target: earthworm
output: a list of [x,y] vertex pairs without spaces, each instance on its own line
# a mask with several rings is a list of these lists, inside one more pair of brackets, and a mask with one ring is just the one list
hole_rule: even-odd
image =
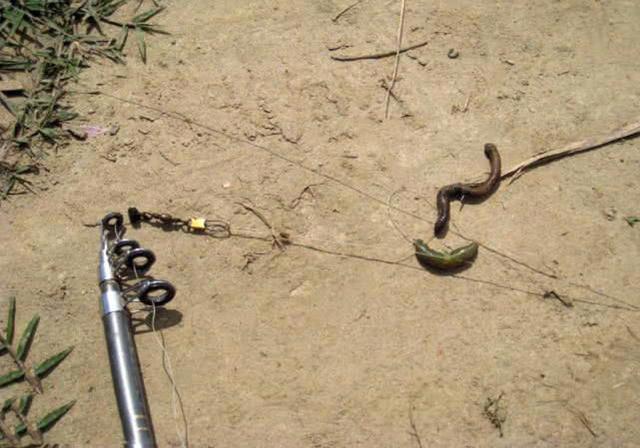
[[442,252],[431,249],[428,245],[418,238],[414,242],[414,246],[416,250],[416,256],[421,264],[442,270],[448,270],[457,268],[469,263],[477,256],[478,250],[478,244],[474,242],[451,251],[452,252],[442,251]]
[[463,184],[457,183],[445,186],[438,191],[436,203],[438,215],[434,227],[434,231],[435,235],[439,235],[445,228],[449,220],[450,201],[455,200],[461,200],[466,197],[479,198],[491,193],[495,188],[500,180],[501,172],[501,159],[498,151],[495,145],[491,143],[487,143],[484,147],[485,156],[489,159],[491,171],[489,177],[484,182]]

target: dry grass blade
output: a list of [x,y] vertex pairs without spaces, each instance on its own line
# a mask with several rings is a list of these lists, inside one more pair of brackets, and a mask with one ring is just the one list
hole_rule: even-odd
[[605,135],[578,141],[557,149],[542,152],[518,164],[503,172],[501,180],[514,175],[512,182],[523,174],[525,171],[562,158],[600,148],[608,144],[628,138],[640,133],[640,121],[636,121]]

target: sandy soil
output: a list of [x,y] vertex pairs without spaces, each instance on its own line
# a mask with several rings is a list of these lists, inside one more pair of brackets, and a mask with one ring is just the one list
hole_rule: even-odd
[[[98,309],[96,277],[98,230],[84,226],[112,210],[124,212],[128,206],[171,214],[225,219],[237,230],[267,236],[268,228],[236,203],[250,200],[277,229],[289,232],[293,241],[334,251],[403,262],[405,267],[292,247],[281,252],[264,241],[235,238],[220,240],[144,227],[129,234],[157,253],[154,275],[174,281],[180,293],[168,307],[181,322],[163,331],[185,407],[192,447],[639,447],[640,363],[639,283],[640,227],[629,227],[623,217],[640,213],[639,140],[630,140],[542,167],[501,188],[483,204],[454,207],[452,219],[460,233],[485,245],[473,267],[457,276],[437,276],[417,268],[411,246],[393,224],[411,239],[431,237],[435,192],[445,183],[482,178],[488,167],[481,146],[494,141],[508,167],[539,151],[608,131],[637,119],[640,102],[640,3],[622,0],[510,1],[407,1],[405,44],[429,39],[429,44],[403,56],[389,120],[383,120],[385,91],[380,83],[392,73],[393,58],[353,62],[334,62],[332,54],[358,55],[395,48],[399,2],[367,0],[334,22],[330,20],[350,1],[174,1],[158,19],[172,35],[149,39],[149,64],[138,63],[133,47],[127,67],[96,63],[84,76],[77,90],[100,90],[123,99],[178,113],[211,128],[204,128],[113,97],[77,95],[75,100],[88,125],[119,126],[119,133],[74,143],[46,159],[50,172],[34,178],[37,195],[14,196],[0,206],[0,299],[17,296],[20,329],[36,311],[44,317],[31,355],[36,359],[73,343],[75,351],[45,383],[46,396],[35,403],[34,413],[75,397],[78,405],[50,433],[50,440],[73,446],[118,446],[121,436]],[[160,446],[179,446],[172,414],[170,389],[154,334],[145,332],[136,337]],[[483,413],[485,403],[503,393],[504,438]],[[540,296],[550,289],[574,302],[572,309]],[[465,241],[451,232],[442,244],[455,246]],[[457,60],[446,57],[450,47],[460,52]]]

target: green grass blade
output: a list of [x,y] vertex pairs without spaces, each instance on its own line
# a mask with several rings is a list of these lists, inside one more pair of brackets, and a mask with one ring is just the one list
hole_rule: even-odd
[[143,23],[147,21],[165,9],[164,7],[160,6],[159,7],[153,8],[152,9],[137,15],[133,17],[131,21],[135,24],[138,24]]
[[47,127],[43,128],[40,128],[39,131],[42,136],[49,140],[54,141],[58,134],[57,130],[53,128]]
[[128,0],[117,0],[113,1],[107,0],[102,2],[102,3],[99,7],[99,14],[103,17],[107,17],[111,16],[114,12],[122,6],[127,3]]
[[14,402],[15,402],[16,398],[15,397],[13,398],[6,399],[2,406],[0,410],[2,413],[6,413],[11,407]]
[[15,184],[15,178],[11,177],[7,183],[6,181],[6,185],[1,195],[0,194],[2,200],[6,199],[11,192]]
[[0,69],[6,71],[27,71],[32,67],[33,63],[29,60],[25,58],[18,57],[14,59],[8,58],[0,58]]
[[115,43],[115,47],[118,51],[122,51],[123,50],[126,43],[128,37],[129,27],[127,26],[122,26],[122,28],[120,34]]
[[[43,432],[47,431],[71,409],[75,403],[75,400],[52,411],[39,420],[37,424],[37,429]],[[26,426],[22,423],[15,426],[15,434],[20,435],[24,434],[27,430]]]
[[16,174],[18,175],[30,173],[36,173],[38,170],[36,166],[34,165],[29,164],[25,165],[16,165],[14,169]]
[[75,403],[75,400],[74,400],[50,412],[37,423],[37,428],[41,431],[45,431],[49,429],[71,409]]
[[164,30],[159,26],[154,24],[141,23],[136,26],[141,29],[143,31],[148,34],[155,34],[170,35],[170,33]]
[[640,222],[640,218],[635,216],[627,216],[629,217],[625,217],[626,222],[630,225],[629,226],[633,227],[635,224]]
[[17,348],[16,353],[18,357],[21,361],[25,361],[26,355],[35,335],[38,324],[40,319],[38,315],[35,315],[31,320],[27,326],[21,338]]
[[146,45],[143,31],[138,27],[136,25],[135,29],[135,33],[137,41],[137,43],[139,51],[142,61],[146,64]]
[[[34,395],[28,394],[21,397],[18,405],[18,409],[21,414],[24,415],[28,412],[33,396]],[[13,397],[6,400],[5,401],[0,409],[0,412],[4,414],[9,411],[15,402],[17,398]]]
[[13,343],[15,331],[15,326],[16,304],[16,300],[14,296],[9,299],[9,309],[7,319],[7,323],[5,331],[5,337],[9,345]]
[[16,297],[11,297],[10,299],[6,331],[6,338],[9,343],[12,344],[14,339],[15,329],[16,304]]
[[36,366],[34,370],[37,376],[39,377],[49,372],[53,369],[59,364],[70,354],[74,347],[70,347],[49,358]]
[[4,375],[0,376],[0,387],[3,387],[7,385],[17,381],[23,378],[25,373],[20,370],[15,370]]
[[19,411],[22,415],[26,415],[30,407],[32,401],[33,395],[29,394],[22,396],[19,402],[19,406],[18,407]]
[[0,92],[0,103],[15,117],[17,114],[16,110],[15,110],[10,101],[4,94],[5,93]]
[[4,19],[12,25],[10,29],[7,34],[9,36],[13,36],[22,24],[24,17],[24,12],[14,7],[10,9],[5,10],[3,15]]

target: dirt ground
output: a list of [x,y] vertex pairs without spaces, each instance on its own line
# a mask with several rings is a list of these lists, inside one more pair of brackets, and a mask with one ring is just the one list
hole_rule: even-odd
[[[179,294],[168,307],[180,322],[163,330],[186,413],[191,447],[640,447],[640,295],[640,226],[630,227],[623,217],[640,214],[640,140],[632,139],[535,169],[480,204],[452,208],[453,230],[484,245],[472,267],[456,276],[437,276],[419,268],[406,237],[430,239],[435,212],[432,207],[439,186],[484,177],[488,166],[481,146],[494,141],[507,168],[540,151],[613,130],[638,118],[640,102],[640,3],[628,0],[407,1],[405,45],[428,40],[428,45],[403,55],[389,120],[384,120],[385,80],[392,73],[394,58],[348,62],[332,61],[331,55],[357,55],[395,49],[400,2],[367,0],[332,22],[351,0],[230,1],[185,0],[171,3],[157,19],[172,34],[149,39],[149,64],[138,62],[134,43],[127,67],[95,62],[76,90],[100,90],[111,95],[76,95],[74,99],[87,124],[119,127],[119,132],[73,143],[45,160],[49,171],[32,179],[37,194],[13,196],[0,205],[0,310],[10,295],[17,296],[19,329],[36,312],[43,318],[31,355],[34,360],[73,344],[74,353],[45,381],[46,394],[33,405],[36,414],[75,397],[79,402],[49,434],[49,440],[70,446],[119,446],[121,437],[99,312],[97,280],[98,229],[85,226],[112,210],[124,212],[130,206],[187,217],[198,216],[227,220],[235,230],[269,237],[266,225],[236,203],[250,201],[278,230],[290,232],[292,241],[333,252],[397,261],[390,264],[292,246],[281,251],[264,241],[238,238],[215,239],[145,227],[128,233],[158,255],[153,275],[173,281]],[[159,445],[179,447],[172,411],[170,386],[162,367],[162,353],[151,332],[136,336]],[[500,397],[504,437],[483,412],[488,399]],[[570,308],[541,294],[553,290],[575,305]],[[457,246],[465,241],[451,232],[437,245]],[[121,99],[184,115],[181,120]],[[460,52],[456,60],[446,57],[450,47]]]

